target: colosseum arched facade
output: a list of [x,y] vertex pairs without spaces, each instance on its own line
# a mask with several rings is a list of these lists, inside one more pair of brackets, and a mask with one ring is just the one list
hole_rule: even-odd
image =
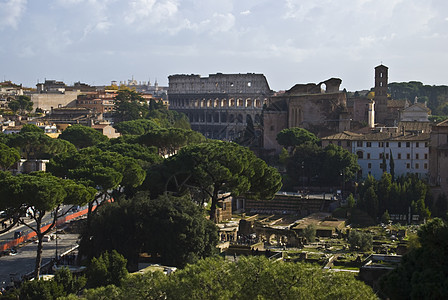
[[262,115],[263,105],[266,104],[271,93],[267,80],[263,74],[226,74],[218,73],[216,74],[210,74],[209,77],[202,77],[199,75],[174,75],[168,76],[169,80],[168,97],[170,105],[170,109],[184,113],[188,116],[192,129],[200,132],[209,138],[225,140],[235,140],[245,129],[249,118],[251,118],[255,128],[262,128]]

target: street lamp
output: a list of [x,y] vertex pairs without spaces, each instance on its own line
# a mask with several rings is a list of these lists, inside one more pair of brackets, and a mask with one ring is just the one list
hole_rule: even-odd
[[304,167],[304,161],[301,162],[301,166],[302,182],[302,190],[304,190],[305,186],[305,180],[304,176],[305,178]]
[[344,174],[343,170],[341,170],[339,175],[341,176],[341,198],[343,198],[344,184]]

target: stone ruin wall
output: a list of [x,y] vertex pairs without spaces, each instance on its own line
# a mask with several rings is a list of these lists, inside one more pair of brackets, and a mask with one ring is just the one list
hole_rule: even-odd
[[209,77],[200,77],[200,75],[173,75],[169,76],[169,83],[168,94],[203,94],[212,93],[235,94],[270,94],[270,89],[264,74],[255,74],[251,73],[245,74],[226,74],[218,73],[216,74],[210,74]]
[[261,124],[261,116],[263,105],[267,102],[271,92],[265,76],[261,74],[223,74],[217,73],[203,78],[198,75],[173,75],[169,76],[169,85],[168,94],[170,105],[170,109],[184,113],[188,116],[193,130],[199,131],[207,137],[228,140],[232,140],[238,137],[244,130],[246,126],[248,116],[250,116],[255,126]]

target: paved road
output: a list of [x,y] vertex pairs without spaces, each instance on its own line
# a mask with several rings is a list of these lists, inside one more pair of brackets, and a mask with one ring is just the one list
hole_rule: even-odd
[[[31,242],[17,250],[17,254],[13,255],[0,257],[0,287],[7,286],[10,282],[12,277],[19,279],[24,275],[34,271],[37,247],[37,243]],[[78,238],[78,234],[58,234],[58,251],[59,255],[64,252],[75,246]],[[55,256],[56,246],[56,241],[55,240],[48,242],[44,242],[43,247],[43,264],[50,262]]]
[[[31,232],[32,230],[26,226],[24,225],[14,226],[11,230],[2,234],[0,234],[0,244],[2,244],[13,240],[14,238],[14,232],[19,231],[20,231],[25,235]],[[44,217],[42,221],[42,226],[44,226],[51,223],[53,220],[51,213],[47,213]],[[31,219],[27,218],[26,221],[30,226],[35,227],[35,221]],[[63,207],[64,211],[68,210],[73,207],[71,205],[67,205]],[[79,209],[81,210],[87,207],[86,205],[85,207]]]

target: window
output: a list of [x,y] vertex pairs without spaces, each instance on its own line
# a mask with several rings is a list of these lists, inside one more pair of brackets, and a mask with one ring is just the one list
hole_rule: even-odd
[[419,159],[419,155],[420,154],[416,153],[416,159]]
[[351,146],[351,142],[349,141],[347,141],[346,144],[347,147],[350,147]]
[[367,159],[370,159],[371,155],[370,157],[370,153],[367,153]]
[[424,159],[428,159],[428,154],[426,152],[424,155]]
[[416,163],[415,165],[415,169],[419,169],[419,163]]
[[398,153],[397,158],[397,159],[401,159],[401,153]]
[[386,147],[389,147],[389,142],[386,142]]
[[368,168],[371,169],[371,163],[368,163]]
[[386,153],[386,159],[389,159],[389,155],[390,154]]
[[426,162],[424,165],[424,169],[427,169],[428,168],[428,164]]
[[384,147],[384,142],[379,142],[379,147]]
[[419,142],[416,142],[416,146],[418,149],[419,145]]
[[401,142],[398,142],[398,147],[401,147]]
[[357,141],[357,147],[362,147],[363,145],[362,141]]
[[382,159],[383,157],[383,153],[379,153],[379,159]]
[[410,154],[408,152],[406,155],[407,159],[410,159]]
[[358,159],[363,159],[363,152],[362,151],[358,151],[357,154]]
[[407,163],[406,166],[407,169],[410,169],[410,163]]
[[371,142],[366,142],[366,147],[371,147]]
[[425,142],[425,147],[428,147],[428,142]]
[[380,169],[383,169],[383,163],[380,163],[379,165]]
[[410,142],[406,142],[406,147],[409,148],[410,146]]

